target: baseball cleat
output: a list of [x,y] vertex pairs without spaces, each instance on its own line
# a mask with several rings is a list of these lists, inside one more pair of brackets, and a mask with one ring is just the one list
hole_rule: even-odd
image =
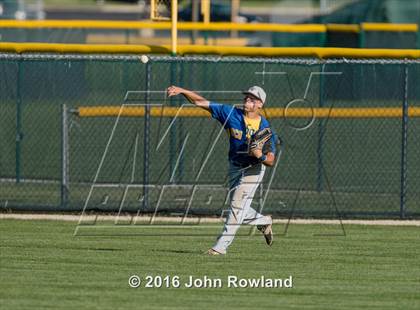
[[207,255],[214,256],[218,255],[222,255],[222,253],[218,252],[211,248],[211,249],[208,250],[204,253]]
[[273,242],[273,235],[272,228],[272,224],[267,224],[269,225],[258,225],[257,228],[260,232],[262,232],[266,242],[268,246],[271,246]]

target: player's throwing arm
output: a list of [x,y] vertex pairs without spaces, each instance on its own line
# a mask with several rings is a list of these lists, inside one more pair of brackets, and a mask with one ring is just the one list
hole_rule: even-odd
[[167,92],[168,97],[176,96],[177,95],[181,94],[189,101],[197,106],[207,110],[210,111],[210,102],[206,99],[198,94],[192,91],[175,86],[172,86],[168,87]]

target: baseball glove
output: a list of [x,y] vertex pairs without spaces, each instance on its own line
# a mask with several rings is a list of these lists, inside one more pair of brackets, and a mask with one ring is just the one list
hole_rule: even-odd
[[267,141],[269,141],[272,136],[272,132],[270,128],[264,128],[253,135],[250,140],[249,145],[248,153],[250,154],[256,149],[264,151],[264,146]]

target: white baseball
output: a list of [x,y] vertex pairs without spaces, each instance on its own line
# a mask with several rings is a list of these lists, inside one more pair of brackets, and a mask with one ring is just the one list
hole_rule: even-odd
[[148,56],[144,55],[143,54],[140,58],[141,62],[145,64],[149,61],[149,60]]

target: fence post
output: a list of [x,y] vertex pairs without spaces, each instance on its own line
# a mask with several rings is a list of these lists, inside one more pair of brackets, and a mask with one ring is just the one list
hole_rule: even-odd
[[[323,191],[324,187],[324,165],[323,158],[324,146],[324,142],[325,124],[319,119],[318,128],[318,133],[317,156],[317,191],[319,192]],[[325,106],[324,101],[324,80],[325,62],[321,68],[320,80],[319,99],[319,107],[321,108]]]
[[[185,156],[184,151],[182,154],[177,154],[177,158],[180,155],[178,167],[175,169],[178,169],[177,174],[176,172],[177,177],[176,181],[178,182],[182,182],[183,178],[184,170],[184,160]],[[177,119],[178,135],[179,143],[180,141],[180,146],[183,144],[184,140],[184,127],[183,125],[184,119]],[[184,82],[184,62],[180,62],[180,66],[179,83],[183,87],[185,83]],[[178,98],[178,107],[182,107],[182,100],[180,96]]]
[[[176,124],[175,126],[171,126],[169,132],[169,165],[169,179],[170,181],[175,168],[176,158],[177,141],[176,136]],[[175,61],[171,61],[170,64],[170,77],[171,85],[177,85],[177,62]],[[174,97],[170,97],[172,98],[169,98],[169,105],[172,107],[176,105]],[[177,182],[176,177],[171,181],[169,182],[174,183],[176,183]],[[172,116],[170,119],[170,123],[171,125],[174,120]],[[176,174],[173,175],[176,176]]]
[[22,85],[22,59],[18,59],[18,67],[17,86],[16,93],[17,91],[16,108],[16,126],[15,149],[15,165],[16,183],[20,183],[21,177],[21,142],[23,138],[22,129],[22,95],[21,91]]
[[402,130],[402,135],[401,158],[401,177],[400,200],[400,217],[402,220],[405,216],[406,193],[407,191],[407,148],[408,136],[407,138],[408,132],[408,65],[409,64],[405,63],[404,68],[403,91],[403,99]]
[[143,199],[142,203],[143,210],[147,210],[149,205],[149,185],[150,179],[149,181],[150,165],[150,95],[151,73],[151,65],[150,60],[146,65],[146,82],[145,105],[145,109],[144,132],[144,154],[143,158],[144,162],[143,169]]
[[66,104],[62,104],[62,113],[61,132],[62,136],[61,143],[61,163],[62,161],[61,168],[62,171],[61,176],[61,207],[66,208],[68,204],[68,199],[69,177],[68,169],[69,167],[69,139],[68,116],[68,112]]

